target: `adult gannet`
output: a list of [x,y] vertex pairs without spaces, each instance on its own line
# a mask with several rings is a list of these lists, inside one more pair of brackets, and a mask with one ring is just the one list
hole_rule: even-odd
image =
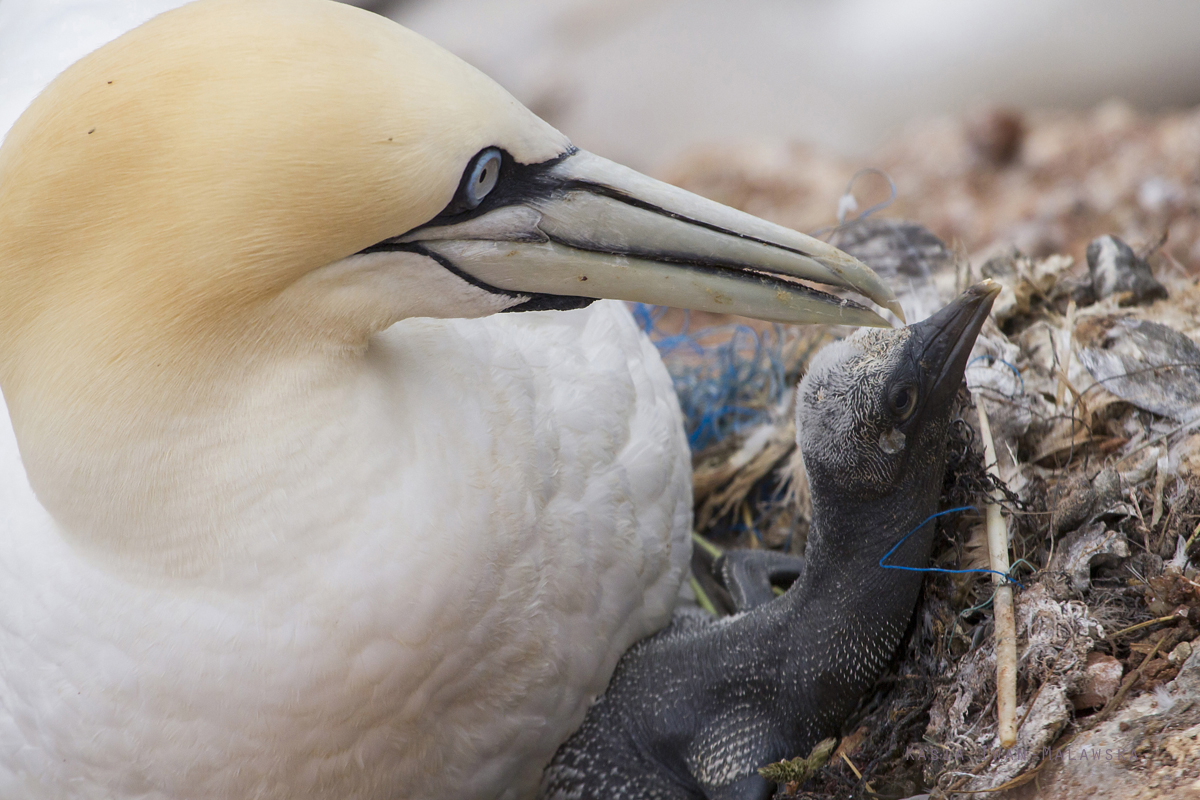
[[[743,569],[724,570],[741,613],[716,621],[697,610],[681,609],[670,627],[633,647],[620,661],[608,690],[589,711],[582,727],[561,747],[545,774],[540,796],[546,800],[695,800],[767,800],[775,790],[757,768],[810,751],[822,739],[834,735],[897,650],[910,621],[930,556],[935,526],[927,523],[941,497],[950,414],[971,349],[1001,287],[985,281],[923,321],[903,329],[862,331],[826,347],[816,356],[797,390],[797,438],[812,491],[813,517],[804,560],[777,554],[780,570],[800,573],[785,595],[775,599],[760,555],[752,556]],[[882,568],[884,556],[902,569]]]
[[873,311],[802,286],[796,277],[856,290],[894,310],[899,306],[874,273],[830,246],[698,198],[579,150],[483,75],[408,30],[361,10],[321,0],[205,0],[156,16],[64,70],[20,116],[0,148],[0,385],[12,425],[0,424],[0,798],[482,798],[526,796],[629,645],[666,622],[689,557],[690,483],[687,449],[668,375],[622,305],[602,302],[576,312],[491,315],[500,311],[576,307],[603,296],[754,314],[769,319],[877,324]]

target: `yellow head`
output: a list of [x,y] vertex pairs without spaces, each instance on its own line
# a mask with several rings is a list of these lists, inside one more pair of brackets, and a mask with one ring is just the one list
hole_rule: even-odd
[[[95,340],[122,349],[173,336],[209,336],[214,314],[226,326],[250,319],[261,305],[306,274],[432,218],[452,198],[467,159],[488,145],[501,144],[522,161],[541,161],[564,152],[569,142],[484,76],[430,42],[374,14],[323,0],[204,0],[157,17],[81,60],[57,78],[16,123],[0,152],[0,263],[6,287],[0,294],[0,349],[8,356],[30,337],[39,349],[64,336],[72,348]],[[3,378],[11,378],[13,366],[5,357]]]

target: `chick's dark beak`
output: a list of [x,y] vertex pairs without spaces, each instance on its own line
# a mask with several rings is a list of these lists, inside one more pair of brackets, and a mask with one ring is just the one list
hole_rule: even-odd
[[949,304],[926,319],[911,326],[913,351],[918,353],[923,372],[931,378],[926,394],[926,405],[937,407],[949,402],[950,396],[957,391],[963,379],[967,360],[977,337],[990,312],[995,299],[1001,291],[1001,286],[993,281],[987,280],[973,286]]

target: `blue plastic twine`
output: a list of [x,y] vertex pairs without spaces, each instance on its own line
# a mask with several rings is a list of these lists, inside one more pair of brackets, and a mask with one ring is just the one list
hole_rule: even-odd
[[[745,325],[720,325],[693,332],[690,327],[690,317],[685,313],[681,332],[667,335],[657,327],[666,308],[634,304],[633,313],[640,327],[649,335],[667,364],[685,419],[689,445],[696,451],[769,420],[773,409],[781,400],[788,388],[783,329],[778,326],[761,333]],[[716,344],[705,344],[701,339],[710,336],[727,338]]]
[[963,506],[945,510],[931,515],[902,537],[879,561],[879,567],[887,569],[893,569],[917,572],[932,572],[953,574],[988,573],[1001,576],[1007,582],[1018,586],[1024,590],[1024,586],[1009,575],[992,569],[948,569],[927,567],[921,568],[887,564],[883,563],[911,536],[932,520],[948,514],[977,509],[971,506]]

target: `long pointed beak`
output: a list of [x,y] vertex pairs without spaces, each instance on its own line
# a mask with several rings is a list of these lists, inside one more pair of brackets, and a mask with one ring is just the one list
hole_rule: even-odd
[[473,214],[441,216],[393,241],[397,246],[418,249],[482,285],[518,295],[564,298],[611,298],[747,316],[788,323],[828,323],[887,327],[888,322],[866,306],[816,289],[809,282],[856,292],[904,317],[892,291],[867,266],[826,243],[689,193],[583,151],[575,151],[544,165],[504,165],[495,195]]
[[949,399],[947,395],[957,392],[962,383],[968,357],[997,297],[1001,290],[1001,285],[988,279],[973,286],[927,319],[909,326],[913,339],[911,346],[920,353],[919,357],[932,380],[927,395],[926,406],[936,407]]

